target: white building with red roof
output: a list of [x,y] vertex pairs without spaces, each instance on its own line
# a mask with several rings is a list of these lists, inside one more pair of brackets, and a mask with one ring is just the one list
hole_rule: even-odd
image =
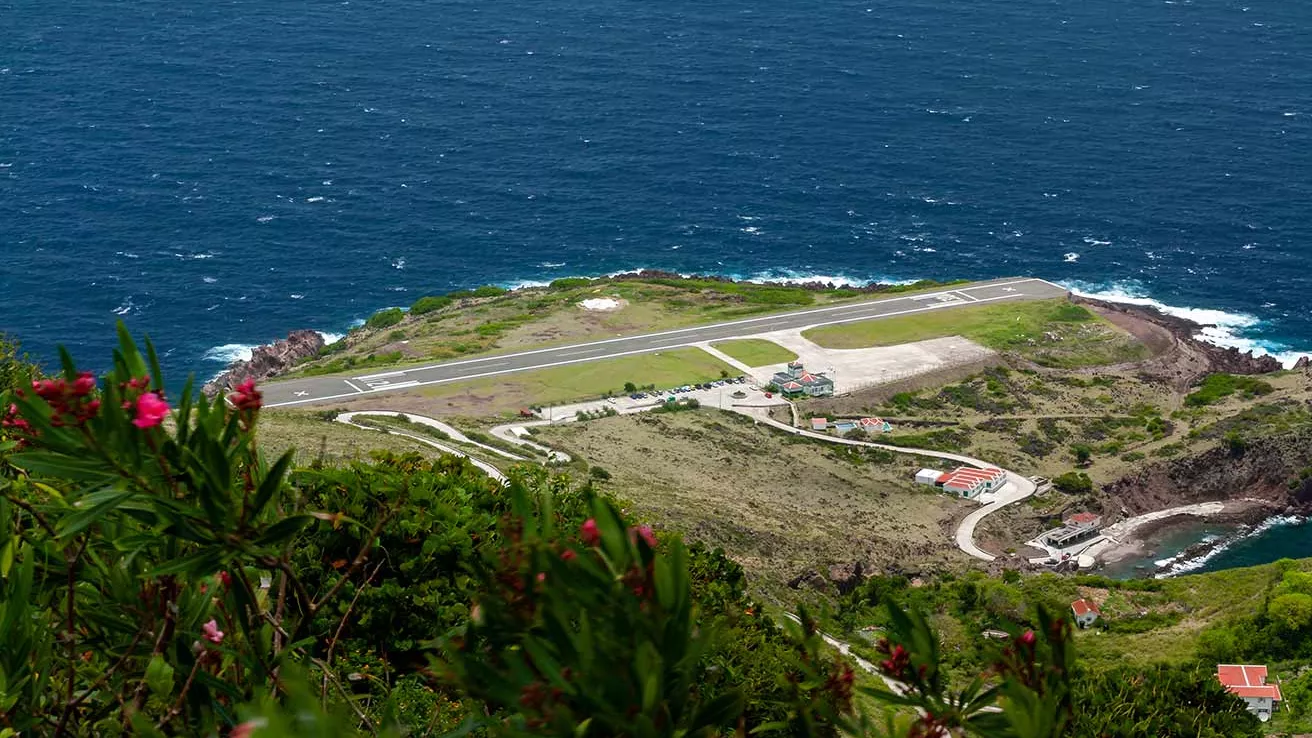
[[1097,620],[1100,615],[1100,611],[1095,602],[1082,598],[1071,603],[1071,610],[1074,616],[1077,626],[1081,628],[1087,628]]
[[1000,469],[990,468],[960,467],[953,471],[944,473],[936,480],[936,484],[946,490],[967,499],[977,498],[984,493],[993,491],[1001,487],[1006,481],[1006,473]]
[[1277,702],[1281,701],[1282,697],[1278,685],[1267,685],[1267,667],[1263,665],[1217,665],[1217,677],[1227,690],[1243,699],[1251,712],[1264,722],[1269,720]]

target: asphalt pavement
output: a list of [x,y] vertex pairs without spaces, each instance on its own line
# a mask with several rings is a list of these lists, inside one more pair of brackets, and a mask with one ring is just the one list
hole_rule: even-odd
[[398,391],[425,386],[670,349],[703,342],[739,338],[772,331],[796,329],[898,316],[993,302],[1050,299],[1066,295],[1066,289],[1043,280],[1031,278],[1014,278],[972,283],[936,291],[769,315],[714,324],[542,349],[416,366],[355,376],[326,376],[277,381],[262,385],[266,407],[305,405]]

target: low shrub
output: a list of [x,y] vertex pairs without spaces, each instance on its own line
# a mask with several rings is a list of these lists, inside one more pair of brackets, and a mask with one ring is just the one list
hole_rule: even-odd
[[382,329],[390,327],[399,323],[405,318],[405,312],[400,308],[388,308],[375,313],[366,321],[365,326],[371,329]]
[[425,296],[416,301],[410,308],[411,314],[417,315],[421,315],[439,310],[449,306],[454,302],[452,298],[448,296]]

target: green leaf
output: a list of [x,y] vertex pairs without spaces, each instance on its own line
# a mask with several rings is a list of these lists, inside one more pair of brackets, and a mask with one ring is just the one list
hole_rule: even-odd
[[98,462],[80,459],[64,455],[36,451],[13,454],[8,459],[13,465],[32,473],[75,481],[99,481],[110,477],[113,473]]
[[76,535],[103,518],[124,502],[136,494],[135,490],[120,491],[115,489],[110,489],[88,494],[75,503],[77,511],[61,519],[56,528],[62,537]]
[[16,545],[18,538],[9,538],[0,549],[0,578],[8,579],[9,573],[12,567]]
[[[743,697],[738,691],[730,691],[715,698],[698,710],[689,727],[689,732],[694,733],[714,728],[731,728],[734,722],[742,712],[745,706]],[[757,731],[766,727],[762,725]]]
[[174,668],[166,662],[161,654],[155,654],[151,659],[147,667],[145,677],[147,685],[153,694],[162,698],[171,694],[174,681]]
[[275,545],[286,541],[295,535],[312,522],[316,518],[307,514],[299,514],[285,518],[270,526],[256,542],[257,545]]
[[294,450],[288,450],[271,466],[263,480],[260,484],[254,497],[248,519],[256,519],[281,486],[284,477],[294,457]]

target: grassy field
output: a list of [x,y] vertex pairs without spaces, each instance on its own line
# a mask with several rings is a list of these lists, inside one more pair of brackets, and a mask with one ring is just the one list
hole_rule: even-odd
[[736,414],[711,410],[692,412],[622,416],[538,429],[537,441],[558,446],[610,472],[604,487],[657,526],[679,531],[689,539],[721,547],[748,569],[754,589],[783,597],[787,580],[810,571],[825,575],[831,565],[860,561],[880,567],[914,563],[919,566],[961,565],[966,561],[945,531],[955,514],[963,514],[969,504],[913,484],[912,477],[919,466],[915,457],[846,449],[779,433]]
[[[698,279],[655,278],[643,280],[563,279],[547,287],[528,288],[511,292],[489,287],[455,297],[422,297],[407,315],[382,310],[365,325],[324,351],[322,355],[299,366],[287,376],[357,372],[367,369],[563,345],[577,342],[693,326],[803,308],[869,300],[942,288],[934,283],[892,286],[881,292],[868,293],[850,289],[821,290]],[[578,303],[588,298],[610,298],[618,303],[617,310],[585,311]]]
[[1147,358],[1147,349],[1130,335],[1090,312],[1063,299],[994,304],[815,328],[804,333],[805,337],[826,348],[847,349],[894,345],[958,334],[995,350],[1017,353],[1043,366],[1071,368],[1127,362]]
[[[680,348],[658,352],[594,361],[426,387],[386,396],[386,409],[418,413],[437,417],[450,416],[497,417],[514,414],[520,409],[535,406],[553,405],[602,397],[608,393],[621,395],[627,382],[642,387],[654,384],[659,389],[685,384],[701,382],[739,374],[737,370],[697,348]],[[379,409],[380,398],[369,398],[342,403],[346,409]]]
[[797,355],[791,351],[779,345],[764,339],[740,339],[713,343],[713,347],[751,367],[757,367],[789,362],[797,359]]

